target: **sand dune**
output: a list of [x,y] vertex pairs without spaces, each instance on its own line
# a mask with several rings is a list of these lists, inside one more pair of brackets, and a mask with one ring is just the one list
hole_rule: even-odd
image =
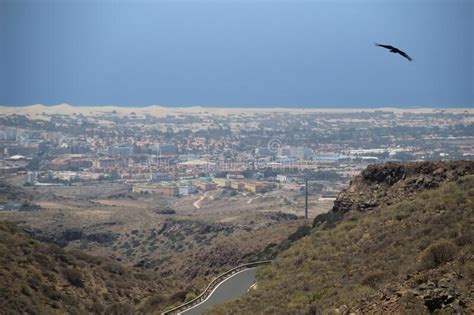
[[[442,109],[426,108],[346,108],[312,108],[308,109],[298,108],[224,108],[202,107],[198,106],[194,107],[167,107],[156,105],[140,107],[102,106],[75,106],[67,104],[62,104],[50,106],[35,104],[36,105],[18,107],[6,106],[0,106],[0,115],[11,115],[16,114],[33,116],[43,116],[43,113],[48,114],[77,115],[94,116],[102,114],[110,114],[114,112],[119,116],[128,115],[134,113],[138,115],[149,115],[157,117],[164,116],[171,114],[211,114],[216,115],[241,114],[239,113],[252,114],[266,112],[308,113],[309,112],[315,113],[319,112],[324,113],[345,113],[382,111],[420,113],[429,113],[439,111]],[[451,108],[445,110],[449,112],[455,112],[460,113],[465,112],[474,113],[474,108]]]

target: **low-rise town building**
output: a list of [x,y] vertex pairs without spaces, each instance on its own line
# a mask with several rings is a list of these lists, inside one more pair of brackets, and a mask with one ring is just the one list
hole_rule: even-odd
[[178,186],[177,186],[173,184],[167,184],[161,183],[163,184],[145,183],[141,183],[139,184],[134,184],[132,187],[132,192],[136,193],[145,194],[157,194],[169,196],[178,196],[179,192]]
[[272,189],[273,188],[273,184],[270,182],[252,181],[250,182],[245,182],[244,186],[245,190],[255,193],[259,193],[268,191]]
[[192,183],[196,188],[202,191],[208,191],[215,190],[217,186],[216,184],[210,181],[202,180],[193,180]]
[[232,189],[239,190],[243,190],[245,187],[245,183],[240,181],[231,181],[231,185],[230,183]]
[[231,181],[225,178],[213,178],[213,182],[216,183],[217,187],[222,188],[230,188],[231,186]]

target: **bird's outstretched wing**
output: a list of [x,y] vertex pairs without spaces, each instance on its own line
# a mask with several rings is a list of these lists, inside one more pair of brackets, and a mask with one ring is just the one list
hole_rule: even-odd
[[410,61],[413,59],[404,52],[397,48],[390,45],[386,45],[375,43],[376,46],[382,47],[390,50],[391,52],[400,54],[400,55],[404,57]]
[[409,56],[404,52],[400,50],[398,50],[398,53],[402,56],[406,58],[410,61],[412,61],[412,58]]
[[388,49],[395,49],[395,47],[388,45],[386,45],[375,43],[376,46],[382,47]]

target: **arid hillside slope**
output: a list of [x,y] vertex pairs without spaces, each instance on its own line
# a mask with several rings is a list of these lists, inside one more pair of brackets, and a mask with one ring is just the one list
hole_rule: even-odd
[[257,287],[244,298],[209,310],[209,314],[329,314],[402,313],[406,314],[453,313],[468,314],[474,312],[474,174],[474,162],[457,162],[395,163],[370,166],[340,194],[331,212],[316,217],[311,234],[292,244],[289,249],[279,254],[272,265],[259,270]]
[[42,243],[32,239],[13,223],[2,221],[0,225],[0,314],[123,314],[138,310],[146,312],[156,310],[164,304],[174,303],[173,299],[182,300],[179,296],[168,296],[167,293],[178,288],[169,281],[165,283],[153,273],[141,271],[140,269],[126,267],[113,260],[88,255],[80,251],[67,251],[55,245]]

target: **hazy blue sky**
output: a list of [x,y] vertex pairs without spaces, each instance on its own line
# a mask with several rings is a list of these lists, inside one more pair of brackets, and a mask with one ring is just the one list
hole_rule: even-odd
[[[0,104],[11,105],[70,103],[80,105],[144,105],[157,104],[169,106],[316,107],[372,107],[395,106],[474,107],[474,0],[464,0],[280,1],[230,0],[210,1],[191,1],[31,0],[0,0]],[[374,45],[375,41],[398,46],[414,58],[413,63]]]

